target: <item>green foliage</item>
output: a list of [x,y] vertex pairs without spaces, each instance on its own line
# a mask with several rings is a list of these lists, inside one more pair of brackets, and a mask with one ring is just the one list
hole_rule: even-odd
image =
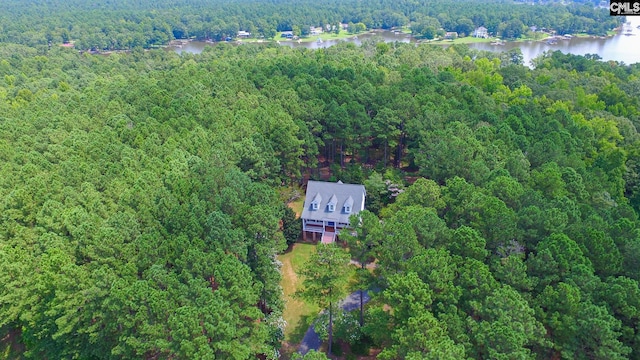
[[292,357],[290,358],[293,360],[325,360],[329,358],[323,353],[315,350],[311,350],[304,355],[302,355],[298,353],[294,353]]
[[[334,340],[340,340],[352,345],[359,343],[362,338],[362,333],[358,318],[358,315],[352,312],[345,312],[338,309],[334,308],[333,312]],[[315,330],[321,340],[326,341],[328,340],[329,316],[329,312],[323,312],[316,320],[314,323]]]
[[[52,1],[42,4],[25,4],[16,0],[6,1],[2,19],[6,27],[0,40],[34,46],[45,46],[73,42],[77,48],[98,50],[131,49],[162,45],[171,40],[192,38],[223,41],[227,38],[235,38],[240,30],[250,32],[252,37],[271,39],[280,31],[293,31],[296,36],[309,35],[309,26],[333,25],[335,32],[340,32],[340,22],[348,22],[348,32],[357,33],[373,28],[388,29],[410,25],[413,34],[430,39],[444,31],[454,31],[468,35],[478,26],[486,26],[490,33],[507,38],[518,38],[530,24],[549,24],[560,34],[583,32],[602,36],[619,24],[605,10],[577,4],[563,7],[549,6],[523,7],[516,3],[490,3],[468,0],[453,8],[448,0],[417,4],[409,1],[384,1],[373,4],[364,4],[357,1],[332,2],[328,1],[302,1],[293,7],[280,0],[267,3],[249,0],[227,2],[213,9],[207,1],[171,1],[163,0],[150,4],[119,1],[96,8],[82,1]],[[522,19],[528,19],[529,24],[524,24]]]
[[349,259],[348,254],[342,249],[332,244],[326,245],[319,245],[317,251],[312,255],[302,271],[305,278],[303,283],[304,288],[299,295],[317,303],[322,307],[328,307],[330,303],[334,303],[342,298],[346,290],[347,274],[346,269]]
[[329,319],[328,324],[328,340],[329,346],[328,353],[332,354],[333,334],[333,307],[347,293],[346,288],[348,277],[347,267],[349,260],[349,255],[341,248],[333,244],[320,244],[314,254],[312,254],[301,273],[305,277],[303,283],[304,289],[298,294],[302,297],[316,303],[322,308],[328,308]]
[[[277,231],[281,205],[270,187],[255,183],[220,152],[216,151],[225,135],[222,131],[207,133],[208,122],[194,113],[180,113],[184,97],[198,97],[198,86],[164,82],[157,69],[171,67],[167,54],[141,55],[149,64],[148,70],[140,69],[134,54],[101,59],[54,51],[43,59],[25,60],[22,84],[34,96],[6,112],[2,125],[2,144],[16,131],[25,133],[21,140],[11,143],[16,154],[28,154],[22,171],[14,154],[4,159],[1,193],[8,200],[2,204],[3,213],[12,214],[1,222],[0,251],[3,287],[0,296],[3,329],[19,329],[29,356],[96,358],[113,357],[225,357],[248,358],[264,353],[272,354],[278,345],[277,322],[265,321],[267,312],[276,318],[281,311],[278,268],[273,258],[285,243]],[[189,104],[194,112],[202,111],[207,100],[202,98]],[[170,107],[166,93],[175,86],[177,103]],[[9,75],[17,70],[7,61]]]
[[418,178],[414,184],[398,195],[394,206],[390,207],[388,213],[393,213],[393,210],[400,208],[398,207],[415,205],[441,210],[446,205],[441,197],[441,189],[439,185],[431,180],[423,178]]
[[470,326],[474,340],[478,346],[478,356],[499,359],[522,358],[531,358],[530,346],[534,344],[544,344],[545,328],[534,318],[534,311],[521,296],[518,292],[507,285],[497,289],[481,304],[477,304],[476,310],[480,320],[471,322]]
[[282,228],[283,234],[288,246],[294,243],[299,239],[302,229],[302,225],[300,219],[296,218],[296,214],[289,206],[284,206],[282,221]]
[[401,185],[394,183],[395,179],[389,179],[387,174],[384,176],[374,171],[369,176],[363,183],[367,192],[366,201],[366,209],[378,215],[384,206],[388,205],[403,190]]
[[467,257],[482,261],[487,257],[487,250],[485,249],[486,241],[476,229],[463,225],[454,231],[452,235],[452,240],[448,246],[449,250],[454,254],[465,257]]
[[[640,264],[638,146],[638,67],[555,53],[545,54],[533,70],[510,63],[504,56],[479,53],[460,46],[444,48],[407,44],[354,46],[345,44],[312,52],[269,45],[214,46],[197,55],[139,50],[102,56],[4,43],[0,45],[0,295],[0,337],[17,334],[28,358],[253,358],[262,354],[274,357],[282,336],[280,275],[275,255],[297,236],[300,226],[274,190],[307,176],[323,176],[326,165],[334,167],[331,175],[366,184],[369,210],[352,220],[354,234],[342,233],[350,253],[332,247],[321,250],[306,273],[306,294],[323,306],[341,299],[346,282],[341,267],[351,258],[372,268],[359,288],[373,283],[381,290],[364,311],[363,338],[382,349],[384,358],[637,358],[639,349],[637,302]],[[164,43],[172,37],[215,38],[238,32],[247,7],[229,3],[214,14],[196,1],[187,5],[203,17],[174,15],[162,0],[143,16],[138,13],[148,5],[126,4],[123,11],[101,11],[94,25],[104,25],[101,36],[83,21],[86,3],[60,11],[59,2],[24,6],[22,17],[15,17],[15,1],[3,4],[1,41],[40,44],[48,38],[75,40],[79,48],[141,47]],[[379,12],[348,1],[335,11],[355,11],[348,20],[372,28],[416,23],[464,30],[484,22],[491,32],[518,30],[514,15],[547,8],[505,5],[510,15],[496,22],[498,4],[468,2],[455,16],[439,2],[424,6],[382,2],[390,11]],[[324,17],[325,7],[302,4],[254,25],[258,33],[344,20]],[[52,27],[48,17],[30,31],[19,31],[33,12],[50,7],[60,14]],[[553,7],[566,30],[577,11],[573,6]],[[584,26],[597,32],[610,21],[589,8],[579,11],[602,21]],[[411,172],[412,185],[403,190],[402,171]],[[255,5],[256,14],[270,10],[278,2]],[[238,9],[236,18],[222,16]]]
[[[389,286],[383,293],[384,301],[389,304],[393,304],[393,312],[392,321],[394,328],[391,337],[394,344],[386,349],[378,356],[383,359],[421,358],[432,359],[450,359],[461,358],[464,353],[464,348],[456,344],[448,337],[445,324],[439,322],[428,309],[431,307],[433,293],[428,285],[421,281],[415,272],[411,272],[405,275],[394,275],[389,280]],[[438,289],[438,293],[442,290]]]

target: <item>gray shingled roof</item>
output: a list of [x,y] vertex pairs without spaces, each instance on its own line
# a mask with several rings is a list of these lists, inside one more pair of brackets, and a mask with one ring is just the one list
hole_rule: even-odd
[[[365,189],[363,185],[326,182],[314,181],[309,181],[307,185],[306,195],[302,214],[301,218],[306,219],[331,221],[348,223],[350,216],[364,209],[365,193]],[[319,193],[321,199],[318,210],[313,210],[310,203],[316,198]],[[328,211],[328,203],[335,200],[335,211],[331,212]],[[344,208],[345,202],[352,207],[351,213],[345,213]]]

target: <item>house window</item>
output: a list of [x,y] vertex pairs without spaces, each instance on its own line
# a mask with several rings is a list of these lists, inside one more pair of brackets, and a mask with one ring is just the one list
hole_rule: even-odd
[[336,207],[337,202],[337,198],[335,194],[333,194],[329,200],[327,206],[328,211],[330,212],[334,212]]
[[352,197],[350,195],[345,201],[343,205],[344,213],[349,214],[351,213],[352,207],[354,203],[354,201]]
[[312,210],[317,210],[319,209],[319,205],[322,200],[320,193],[316,193],[311,203],[311,206]]

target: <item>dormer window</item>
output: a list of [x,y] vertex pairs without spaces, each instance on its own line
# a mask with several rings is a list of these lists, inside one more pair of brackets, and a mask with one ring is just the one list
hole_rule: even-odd
[[334,212],[337,204],[337,198],[335,194],[329,199],[329,201],[327,205],[327,210],[330,212]]
[[318,192],[313,199],[311,203],[311,209],[313,210],[317,210],[319,209],[319,205],[322,200],[322,198],[320,194]]
[[344,212],[344,213],[348,214],[351,213],[353,204],[354,202],[353,198],[350,195],[345,201],[343,206]]

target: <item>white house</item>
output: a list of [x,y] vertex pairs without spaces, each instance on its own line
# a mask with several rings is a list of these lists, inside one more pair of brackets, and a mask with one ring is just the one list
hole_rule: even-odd
[[314,26],[310,27],[310,35],[319,35],[323,33],[323,28],[321,27],[312,27]]
[[312,240],[316,241],[319,235],[321,243],[333,243],[342,229],[349,226],[349,217],[364,210],[366,192],[363,185],[351,184],[345,184],[340,181],[336,183],[316,181],[309,181],[307,185],[306,195],[301,216],[303,224],[303,239],[306,240],[308,236],[312,236]]
[[456,32],[446,32],[444,38],[447,39],[454,39],[458,38],[458,33]]
[[488,32],[486,28],[482,26],[475,29],[472,36],[478,38],[488,38]]

